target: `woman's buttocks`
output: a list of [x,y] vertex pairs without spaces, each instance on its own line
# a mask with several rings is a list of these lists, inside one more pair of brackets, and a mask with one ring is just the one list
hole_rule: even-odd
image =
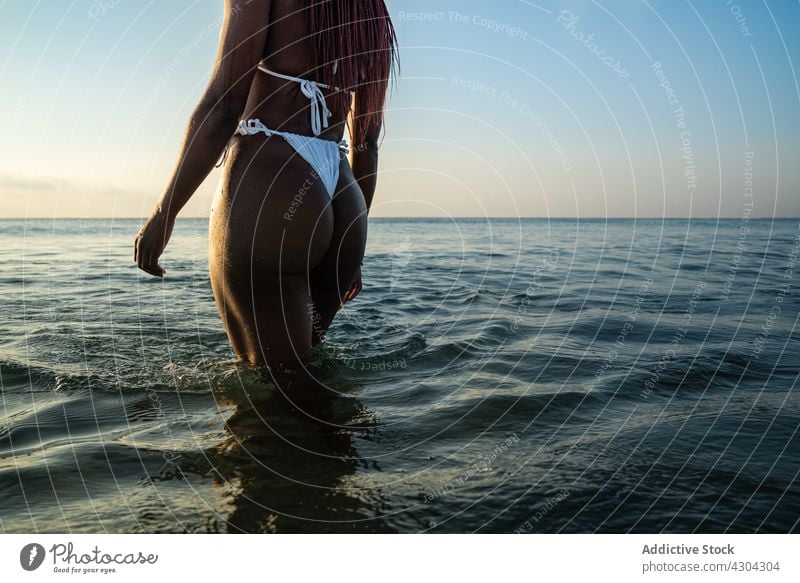
[[306,161],[299,156],[291,146],[278,136],[235,136],[231,143],[221,179],[212,207],[211,226],[212,254],[225,253],[228,264],[237,256],[257,261],[260,267],[285,272],[303,272],[318,262],[327,250],[333,233],[333,212],[326,189]]

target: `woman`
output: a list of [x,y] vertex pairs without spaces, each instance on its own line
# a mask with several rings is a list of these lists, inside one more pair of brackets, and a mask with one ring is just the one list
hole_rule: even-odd
[[[378,143],[388,82],[396,61],[396,39],[384,0],[225,0],[226,13],[214,70],[206,92],[192,115],[174,173],[159,203],[135,240],[135,260],[141,269],[160,278],[165,274],[158,261],[170,237],[178,213],[224,153],[222,179],[211,210],[209,268],[214,297],[235,353],[248,363],[292,370],[301,366],[312,345],[320,342],[341,305],[356,297],[361,288],[360,267],[367,237],[367,217],[376,186]],[[352,166],[340,145],[349,119],[352,146]]]

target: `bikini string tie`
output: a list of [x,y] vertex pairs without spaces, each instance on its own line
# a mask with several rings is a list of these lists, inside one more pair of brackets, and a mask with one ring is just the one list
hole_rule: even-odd
[[328,128],[329,124],[328,120],[332,115],[327,105],[325,96],[319,84],[312,80],[301,80],[300,87],[303,95],[310,100],[311,112],[311,121],[312,131],[315,136],[319,136],[324,128]]

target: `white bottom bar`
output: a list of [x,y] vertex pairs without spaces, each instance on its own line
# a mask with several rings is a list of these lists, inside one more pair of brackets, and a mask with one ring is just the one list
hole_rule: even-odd
[[[744,581],[799,581],[798,537],[787,535],[299,535],[0,535],[0,572],[3,581],[40,580],[96,580],[140,582],[144,578],[220,581],[238,576],[261,575],[272,581],[298,581],[351,582],[364,578],[392,582],[431,581],[435,578],[448,581],[546,581],[582,577],[595,581],[669,581],[673,580]],[[30,567],[38,562],[38,568],[27,572],[22,563]]]

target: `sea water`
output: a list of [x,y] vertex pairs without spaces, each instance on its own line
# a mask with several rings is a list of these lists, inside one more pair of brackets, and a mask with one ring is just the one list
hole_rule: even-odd
[[799,224],[797,220],[372,219],[361,295],[341,311],[314,363],[317,387],[286,392],[268,375],[237,363],[216,311],[207,277],[207,220],[181,218],[163,261],[168,276],[162,281],[138,271],[131,258],[139,220],[0,220],[0,532],[796,532],[800,515],[800,401],[796,387],[800,371]]

